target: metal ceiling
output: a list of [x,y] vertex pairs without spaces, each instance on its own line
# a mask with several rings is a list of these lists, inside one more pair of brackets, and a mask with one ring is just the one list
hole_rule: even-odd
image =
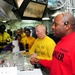
[[[2,0],[0,0],[0,21],[5,21],[3,20],[7,21],[13,19],[17,19],[13,12],[11,11],[13,7],[12,5]],[[12,0],[8,0],[10,1]]]

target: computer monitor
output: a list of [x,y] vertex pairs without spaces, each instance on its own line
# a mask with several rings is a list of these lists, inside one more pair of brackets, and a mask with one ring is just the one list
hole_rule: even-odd
[[41,20],[44,15],[46,7],[46,4],[38,3],[39,2],[30,1],[27,6],[23,13],[23,18],[30,18],[36,20]]
[[23,20],[27,19],[25,20],[42,20],[43,16],[44,16],[47,5],[47,4],[34,1],[28,0],[21,0],[17,1],[19,0],[14,0],[14,1],[16,4],[18,10],[21,16],[22,21]]

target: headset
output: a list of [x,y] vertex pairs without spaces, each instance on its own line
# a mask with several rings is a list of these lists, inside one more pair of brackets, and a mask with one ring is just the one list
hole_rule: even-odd
[[69,23],[69,21],[67,21],[65,16],[63,12],[62,15],[64,19],[64,25],[68,25]]

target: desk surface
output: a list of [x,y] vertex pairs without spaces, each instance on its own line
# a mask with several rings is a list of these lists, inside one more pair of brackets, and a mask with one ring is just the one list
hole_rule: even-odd
[[[33,67],[33,65],[30,64],[30,62],[29,62],[29,56],[28,55],[27,56],[25,55],[23,56],[21,53],[12,54],[12,53],[4,54],[4,55],[3,54],[1,59],[5,59],[5,63],[2,65],[0,67],[2,68],[6,67],[9,68],[9,67],[17,67],[17,69],[15,70],[15,73],[14,73],[16,75],[17,74],[17,75],[43,75],[41,69],[36,69]],[[12,68],[11,68],[11,72],[9,70],[10,70],[10,69],[7,70],[6,68],[5,71],[4,70],[0,71],[0,73],[5,73],[3,75],[5,74],[6,75],[6,73],[9,73],[9,75],[10,75],[10,73],[12,72],[12,75],[13,75],[13,72],[12,71],[13,71]],[[22,71],[22,70],[25,70],[25,71]],[[8,71],[9,71],[9,72]],[[10,73],[9,72],[10,72]]]
[[36,69],[24,71],[17,70],[17,67],[4,67],[0,68],[0,75],[43,75],[41,70],[40,69]]
[[35,69],[31,71],[20,71],[18,70],[17,74],[18,73],[17,75],[43,75],[41,70],[39,69]]

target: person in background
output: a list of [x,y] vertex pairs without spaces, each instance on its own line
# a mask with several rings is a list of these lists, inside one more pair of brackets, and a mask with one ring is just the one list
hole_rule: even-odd
[[5,48],[7,44],[9,44],[12,40],[9,34],[5,31],[6,27],[3,23],[1,26],[0,24],[0,54],[1,52],[4,48]]
[[52,27],[53,32],[54,36],[60,37],[61,39],[57,44],[54,50],[52,60],[47,61],[49,60],[40,60],[42,59],[39,60],[36,56],[34,59],[30,59],[30,61],[32,64],[39,63],[50,70],[50,75],[75,75],[75,17],[69,12],[63,12],[65,13],[58,14],[54,19],[54,23]]
[[11,37],[12,37],[12,33],[11,29],[7,29],[7,34],[8,32]]
[[[53,39],[52,39],[46,35],[46,29],[45,25],[41,24],[40,24],[36,26],[35,29],[37,37],[38,37],[35,41],[33,45],[29,51],[29,52],[31,56],[30,58],[33,59],[36,57],[39,59],[41,59],[52,60],[52,56],[54,49],[56,45],[56,44]],[[48,69],[47,71],[42,65],[36,64],[35,65],[35,66],[38,65],[40,66],[42,70],[44,75],[49,75]]]
[[48,36],[53,39],[56,43],[57,44],[60,40],[61,38],[55,36],[52,34],[54,33],[48,35]]
[[25,50],[28,49],[29,50],[32,46],[35,40],[35,38],[29,34],[31,34],[31,33],[30,29],[26,29],[25,31],[26,37],[25,37],[20,41],[24,44]]
[[21,26],[20,30],[20,34],[22,38],[26,36],[26,35],[23,28]]
[[[18,41],[19,50],[22,51],[24,50],[24,47],[22,43],[21,42],[21,35],[19,34],[17,34],[15,38],[15,40],[19,40]],[[6,46],[3,50],[4,51],[13,51],[11,50],[15,47],[12,43],[12,42]]]
[[14,36],[18,36],[16,35],[19,34],[21,35],[20,29],[18,29],[14,31]]
[[59,42],[61,38],[59,38],[53,35],[53,33],[48,33],[47,30],[47,26],[46,29],[46,35],[53,39],[57,45],[58,41]]

